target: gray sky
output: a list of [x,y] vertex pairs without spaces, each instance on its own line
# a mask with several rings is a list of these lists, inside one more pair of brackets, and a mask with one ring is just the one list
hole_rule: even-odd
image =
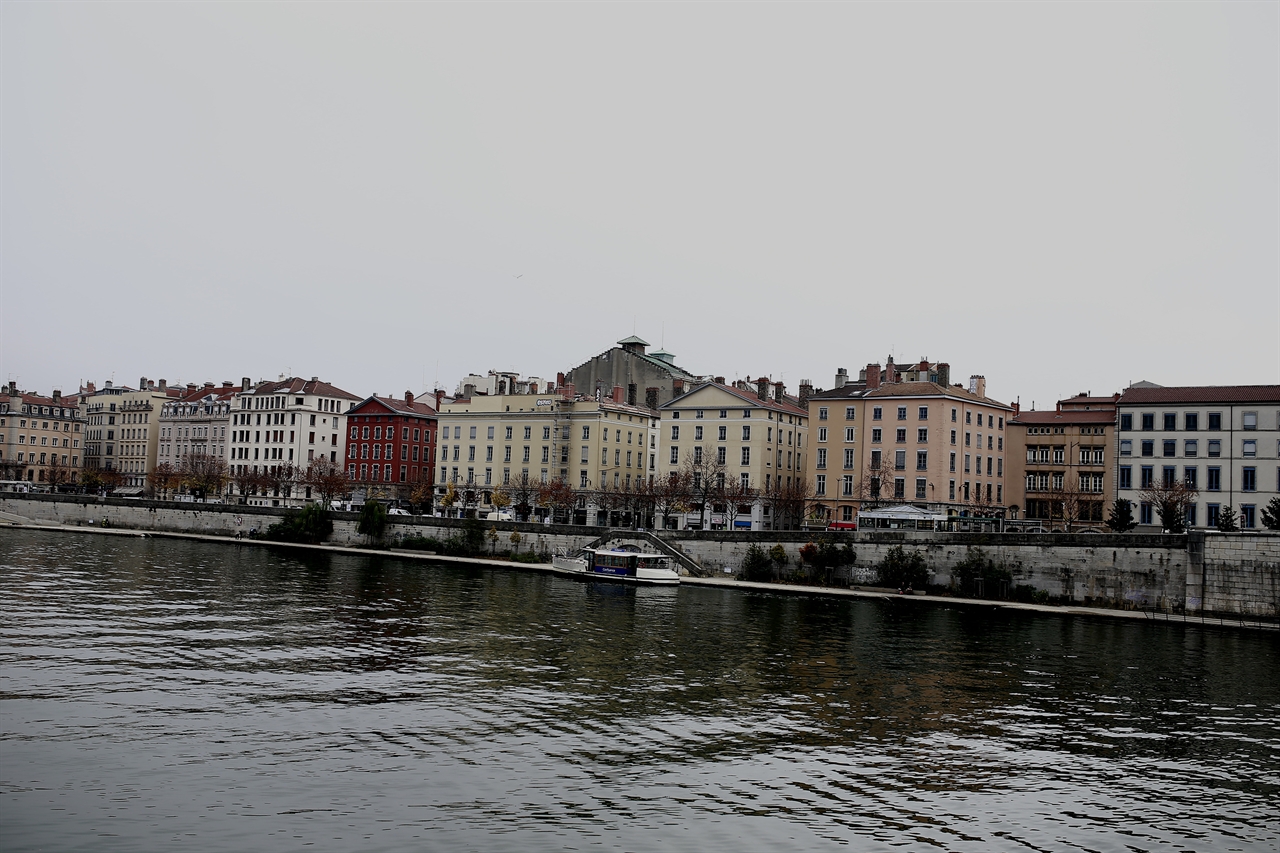
[[1163,384],[1280,383],[1280,3],[522,4],[2,3],[0,374],[29,388],[73,390],[80,379],[197,381],[317,374],[357,394],[415,392],[493,368],[553,377],[633,332],[672,351],[694,373],[772,375],[794,389],[803,377],[829,388],[835,370],[885,358],[949,360],[955,377],[985,373],[990,396],[1040,406],[1083,389],[1104,394],[1143,378]]

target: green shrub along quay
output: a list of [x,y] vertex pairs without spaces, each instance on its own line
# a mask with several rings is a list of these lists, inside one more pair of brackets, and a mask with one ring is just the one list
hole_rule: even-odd
[[807,532],[657,531],[641,533],[592,527],[386,515],[385,508],[370,502],[360,513],[330,512],[321,505],[297,510],[55,495],[20,495],[0,493],[0,520],[90,528],[104,527],[246,539],[252,537],[288,544],[385,549],[440,558],[530,563],[548,562],[553,552],[568,552],[596,542],[661,547],[679,559],[682,572],[705,583],[766,584],[779,589],[855,590],[876,587],[961,598],[1114,609],[1175,616],[1268,620],[1280,618],[1280,534],[1197,532],[1179,535],[1129,534],[930,533],[910,531]]

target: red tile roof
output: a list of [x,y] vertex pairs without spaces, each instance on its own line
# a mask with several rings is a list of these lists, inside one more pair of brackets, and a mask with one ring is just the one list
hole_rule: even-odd
[[360,413],[365,406],[376,403],[390,411],[400,414],[422,417],[437,417],[437,411],[427,403],[417,399],[411,404],[402,399],[374,395],[362,401],[347,411],[347,415]]
[[1043,411],[1028,411],[1022,412],[1007,422],[1011,425],[1037,425],[1052,424],[1056,425],[1077,424],[1110,424],[1115,422],[1115,412],[1110,410],[1069,410],[1063,411],[1045,410]]
[[299,377],[292,377],[282,380],[265,382],[252,389],[248,393],[257,395],[282,393],[287,394],[310,394],[327,397],[333,397],[359,401],[359,397],[320,380],[304,380]]
[[1240,385],[1234,386],[1130,387],[1122,393],[1118,405],[1139,405],[1173,403],[1280,403],[1280,385]]
[[912,397],[945,396],[975,403],[979,403],[998,408],[1010,409],[1013,407],[987,397],[974,394],[963,388],[955,385],[946,386],[933,382],[923,381],[921,382],[906,382],[886,384],[867,392],[866,398],[889,398]]
[[807,409],[799,407],[797,398],[784,394],[786,401],[781,403],[772,397],[763,400],[755,393],[745,392],[731,385],[712,382],[702,382],[691,389],[681,396],[677,397],[659,408],[669,408],[705,387],[713,386],[730,393],[753,406],[808,417]]

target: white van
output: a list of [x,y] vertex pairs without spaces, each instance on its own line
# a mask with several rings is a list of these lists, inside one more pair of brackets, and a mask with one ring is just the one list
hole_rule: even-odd
[[486,515],[484,520],[488,521],[514,521],[513,513],[507,510],[497,510],[493,511],[489,511]]

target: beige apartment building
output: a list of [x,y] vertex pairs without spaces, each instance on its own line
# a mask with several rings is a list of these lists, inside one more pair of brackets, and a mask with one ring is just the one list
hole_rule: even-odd
[[[603,400],[574,394],[571,385],[544,394],[480,395],[439,402],[436,491],[438,500],[452,490],[466,497],[444,511],[450,515],[483,515],[493,509],[493,493],[502,490],[517,503],[520,490],[559,480],[578,492],[571,516],[560,519],[581,524],[613,524],[624,514],[603,493],[626,493],[642,482],[649,482],[657,464],[657,412],[622,402],[624,390],[617,386]],[[538,507],[533,514],[540,519],[549,515],[548,507]]]
[[77,397],[63,397],[57,389],[48,397],[18,390],[15,382],[10,382],[0,394],[0,480],[22,480],[51,489],[79,482],[82,459],[83,423],[80,418]]
[[789,529],[800,526],[810,484],[806,479],[806,457],[809,415],[798,398],[786,394],[784,384],[763,379],[727,384],[719,376],[713,381],[705,381],[662,405],[658,473],[667,478],[683,470],[718,478],[717,492],[732,496],[704,508],[668,519],[668,525],[683,528],[726,528],[758,530]]
[[1115,459],[1113,442],[1118,394],[1108,397],[1096,397],[1084,393],[1059,401],[1053,410],[1018,412],[1008,424],[1008,444],[1007,500],[1010,518],[1024,518],[1027,525],[1047,530],[1102,530],[1109,506],[1114,501]]
[[[854,525],[860,509],[889,504],[906,504],[956,518],[1003,516],[1007,422],[1014,408],[987,397],[984,376],[971,376],[969,389],[947,383],[949,366],[924,363],[905,370],[869,364],[857,382],[848,382],[843,369],[837,375],[837,388],[807,394],[807,407],[812,424],[813,446],[809,459],[809,475],[817,494],[819,522],[837,527]],[[907,380],[904,376],[933,375],[939,381]]]
[[81,413],[86,425],[85,468],[114,470],[122,475],[121,485],[114,490],[117,495],[141,495],[147,488],[149,475],[156,464],[159,444],[159,418],[164,404],[181,396],[182,390],[168,387],[164,379],[155,382],[142,377],[137,390],[107,382],[101,390],[89,384],[81,397]]
[[181,397],[162,404],[158,423],[159,441],[157,465],[169,464],[174,470],[182,470],[185,460],[192,457],[208,457],[225,461],[228,456],[227,445],[232,403],[238,388],[230,382],[223,382],[220,387],[208,382],[200,386],[187,384]]

